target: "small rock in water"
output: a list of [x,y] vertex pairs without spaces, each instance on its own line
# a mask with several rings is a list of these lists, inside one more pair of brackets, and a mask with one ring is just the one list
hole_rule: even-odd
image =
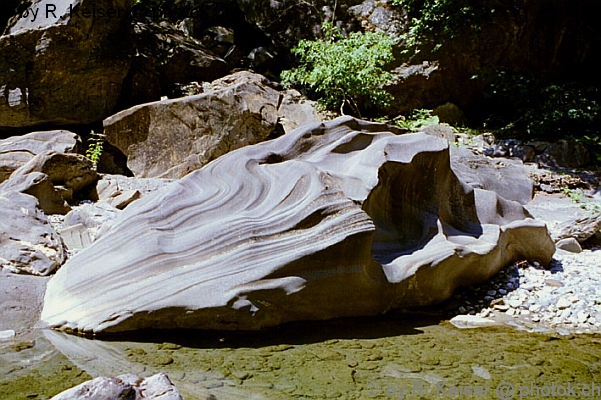
[[462,329],[471,328],[475,328],[489,326],[497,325],[498,323],[496,321],[489,319],[473,315],[458,315],[451,319],[450,323],[456,327]]
[[474,375],[483,379],[489,380],[491,377],[490,372],[484,367],[477,365],[471,367]]

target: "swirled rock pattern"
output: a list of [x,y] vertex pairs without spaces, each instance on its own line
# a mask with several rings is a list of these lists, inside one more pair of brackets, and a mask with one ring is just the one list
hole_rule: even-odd
[[230,152],[164,189],[131,204],[98,240],[68,261],[49,282],[41,319],[51,326],[77,332],[98,334],[151,328],[258,329],[290,321],[383,313],[390,309],[422,306],[446,300],[457,287],[483,282],[509,263],[525,258],[548,264],[555,248],[544,224],[532,219],[520,204],[503,199],[492,192],[472,188],[459,181],[450,167],[448,141],[420,133],[397,135],[384,125],[343,117],[333,121],[301,127],[277,139]]

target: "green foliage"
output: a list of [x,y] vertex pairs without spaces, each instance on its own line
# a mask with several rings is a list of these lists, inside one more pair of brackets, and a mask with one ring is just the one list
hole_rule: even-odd
[[370,33],[352,32],[345,39],[339,30],[328,23],[324,25],[324,39],[313,41],[301,40],[296,47],[292,49],[292,53],[298,57],[299,66],[291,70],[281,72],[281,78],[285,86],[299,85],[312,91],[320,96],[319,102],[327,109],[343,109],[345,105],[349,106],[355,114],[360,115],[360,105],[364,102],[366,107],[385,107],[391,102],[392,96],[383,89],[384,85],[390,82],[393,74],[384,70],[384,65],[393,60],[392,49],[394,41],[383,32]]
[[570,189],[566,187],[562,188],[563,193],[575,203],[579,205],[581,209],[586,211],[591,214],[596,214],[601,212],[601,207],[597,204],[593,203],[592,200],[581,191],[577,190]]
[[431,114],[432,110],[424,109],[418,109],[413,111],[409,116],[395,119],[394,122],[397,126],[413,131],[425,126],[438,124],[439,120],[438,116],[432,116]]
[[103,151],[103,147],[105,139],[104,135],[96,133],[92,130],[88,139],[88,148],[86,152],[86,157],[90,159],[93,163],[95,168],[98,163]]
[[601,144],[599,136],[599,128],[601,121],[601,108],[598,89],[593,87],[585,87],[575,84],[553,84],[543,85],[536,79],[532,77],[512,74],[506,71],[497,71],[491,80],[491,84],[485,93],[486,97],[498,106],[497,111],[488,121],[489,125],[500,127],[500,134],[509,135],[517,133],[550,139],[564,138],[573,135],[592,144]]
[[[467,30],[476,36],[479,32],[482,25],[491,21],[494,10],[482,2],[473,0],[393,0],[393,4],[404,8],[407,12],[411,22],[409,32],[405,36],[409,48],[423,44],[427,37],[442,39],[453,39],[459,36]],[[438,42],[433,49],[437,49],[442,45]]]

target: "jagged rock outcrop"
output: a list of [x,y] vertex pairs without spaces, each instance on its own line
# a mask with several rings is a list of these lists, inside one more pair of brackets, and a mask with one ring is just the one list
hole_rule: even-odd
[[[217,80],[202,94],[140,105],[113,115],[104,121],[105,134],[109,143],[120,149],[128,158],[127,165],[136,177],[179,178],[232,150],[266,140],[277,131],[282,107],[286,112],[288,125],[293,122],[295,115],[291,110],[295,107],[302,111],[306,108],[306,104],[284,101],[284,94],[269,86],[269,81],[263,76],[246,71],[242,71]],[[304,122],[313,117],[305,112],[299,112],[298,117]]]
[[85,124],[100,120],[114,112],[120,95],[122,82],[129,69],[129,25],[131,0],[34,0],[28,8],[29,12],[14,19],[4,35],[0,37],[0,128],[29,127],[38,125]]
[[76,148],[81,145],[81,141],[77,134],[68,131],[60,130],[58,131],[50,131],[34,132],[21,136],[10,137],[4,140],[0,140],[0,183],[9,178],[12,173],[20,167],[24,165],[35,156],[45,151],[52,150],[58,153],[65,153],[74,152]]
[[345,316],[379,314],[391,309],[428,305],[447,299],[457,287],[481,283],[515,260],[528,259],[547,264],[556,250],[544,224],[530,218],[522,206],[484,190],[473,189],[459,181],[450,168],[448,141],[420,133],[395,136],[388,126],[344,117],[329,122],[304,126],[277,139],[231,152],[165,188],[131,204],[98,240],[68,261],[48,283],[41,319],[53,327],[81,333],[106,333],[150,328],[257,329],[295,320],[326,319]]
[[0,186],[0,208],[2,212],[2,218],[0,218],[0,267],[15,273],[26,273],[43,276],[48,275],[58,268],[65,261],[66,253],[61,238],[52,228],[45,214],[39,209],[37,199],[27,194],[3,190]]

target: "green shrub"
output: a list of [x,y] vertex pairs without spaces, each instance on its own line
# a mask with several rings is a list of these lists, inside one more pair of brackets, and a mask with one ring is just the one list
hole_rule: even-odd
[[104,140],[104,135],[96,133],[92,130],[88,139],[88,147],[86,153],[86,157],[90,159],[93,163],[95,168],[99,161],[103,151]]
[[298,57],[298,67],[281,73],[281,78],[285,86],[299,85],[320,96],[319,101],[325,108],[342,110],[346,104],[359,116],[363,103],[366,108],[387,106],[393,97],[382,88],[392,80],[392,74],[384,69],[384,65],[393,60],[392,48],[395,41],[383,32],[352,32],[345,39],[337,28],[333,28],[331,24],[324,24],[324,39],[313,41],[301,40],[291,52]]
[[424,109],[418,109],[412,111],[407,117],[399,118],[394,120],[394,124],[403,128],[413,131],[426,126],[438,124],[439,120],[438,116],[432,116],[431,114],[432,110]]
[[576,83],[563,84],[559,83],[543,84],[533,77],[518,75],[505,71],[497,71],[484,95],[495,104],[499,106],[496,113],[489,118],[489,125],[499,128],[501,133],[512,135],[516,133],[551,139],[562,138],[571,135],[583,136],[598,133],[601,120],[601,106],[599,102],[599,90],[594,87],[584,87]]
[[[491,21],[494,10],[479,1],[471,0],[393,0],[393,4],[404,8],[409,16],[410,22],[409,30],[405,37],[408,47],[423,45],[427,38],[440,40],[447,39],[453,39],[466,32],[477,35],[483,25]],[[443,44],[439,42],[433,49],[437,49]]]

